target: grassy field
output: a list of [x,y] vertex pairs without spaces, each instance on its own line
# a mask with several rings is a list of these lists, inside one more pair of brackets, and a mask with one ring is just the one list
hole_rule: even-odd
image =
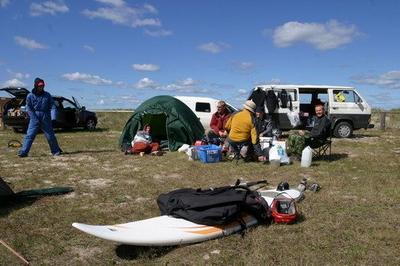
[[[52,157],[43,135],[37,137],[28,158],[17,158],[15,149],[6,147],[10,139],[22,139],[23,135],[14,133],[10,130],[0,131],[0,176],[10,184],[14,191],[55,186],[72,186],[75,191],[67,195],[43,198],[34,202],[0,209],[0,237],[34,265],[94,265],[127,264],[137,265],[150,264],[219,264],[232,265],[294,264],[335,265],[341,264],[382,265],[400,265],[399,251],[400,247],[400,129],[391,129],[384,132],[376,130],[356,131],[353,139],[333,139],[333,161],[314,161],[311,168],[301,168],[299,162],[277,168],[265,164],[249,163],[236,165],[230,162],[214,164],[204,164],[187,160],[186,155],[175,152],[160,157],[150,156],[125,156],[117,147],[118,138],[129,113],[99,113],[99,130],[92,132],[78,130],[71,132],[56,132],[61,146],[67,154],[59,157]],[[107,224],[122,223],[157,216],[159,211],[155,200],[159,194],[183,187],[206,187],[231,184],[238,178],[249,180],[267,179],[272,187],[284,179],[294,188],[304,176],[317,183],[323,188],[318,193],[306,192],[306,197],[298,206],[302,216],[299,222],[293,225],[281,225],[259,226],[249,230],[243,237],[239,234],[197,244],[166,248],[151,248],[120,245],[84,234],[70,226],[74,221],[95,224]],[[0,245],[0,265],[16,265],[19,261],[9,252]]]

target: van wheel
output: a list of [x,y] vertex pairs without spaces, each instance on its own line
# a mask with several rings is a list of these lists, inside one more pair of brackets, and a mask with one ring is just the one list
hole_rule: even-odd
[[335,137],[342,138],[347,138],[351,136],[353,132],[353,129],[350,123],[346,122],[340,122],[335,126],[334,133]]
[[93,118],[89,118],[88,120],[87,118],[85,125],[85,129],[86,129],[90,131],[94,131],[96,128],[96,122]]

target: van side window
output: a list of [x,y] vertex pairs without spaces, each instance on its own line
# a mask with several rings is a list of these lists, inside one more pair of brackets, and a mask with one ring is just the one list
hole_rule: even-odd
[[195,110],[199,112],[209,112],[207,113],[211,112],[211,108],[210,103],[202,102],[196,102]]
[[361,99],[354,91],[340,90],[335,90],[333,91],[334,97],[334,101],[337,102],[350,102],[352,103],[361,101]]

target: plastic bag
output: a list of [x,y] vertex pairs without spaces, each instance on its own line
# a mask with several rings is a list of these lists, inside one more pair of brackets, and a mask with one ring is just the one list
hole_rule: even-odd
[[281,145],[277,144],[272,146],[269,151],[269,160],[271,161],[276,160],[283,164],[290,164],[290,159],[287,154],[286,151]]
[[299,113],[294,111],[288,111],[287,115],[292,127],[294,128],[295,127],[299,126],[301,122],[300,121]]
[[272,146],[269,150],[269,159],[270,161],[275,160],[279,160],[280,162],[280,155],[278,153],[278,149],[276,145]]

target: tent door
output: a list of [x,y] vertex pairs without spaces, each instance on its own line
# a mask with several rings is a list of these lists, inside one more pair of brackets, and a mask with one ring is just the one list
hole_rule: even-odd
[[160,141],[164,140],[168,140],[167,133],[166,125],[166,121],[167,117],[165,113],[156,114],[152,114],[146,113],[142,116],[142,125],[150,124],[148,125],[150,125],[152,129],[152,133],[151,133],[153,140]]

